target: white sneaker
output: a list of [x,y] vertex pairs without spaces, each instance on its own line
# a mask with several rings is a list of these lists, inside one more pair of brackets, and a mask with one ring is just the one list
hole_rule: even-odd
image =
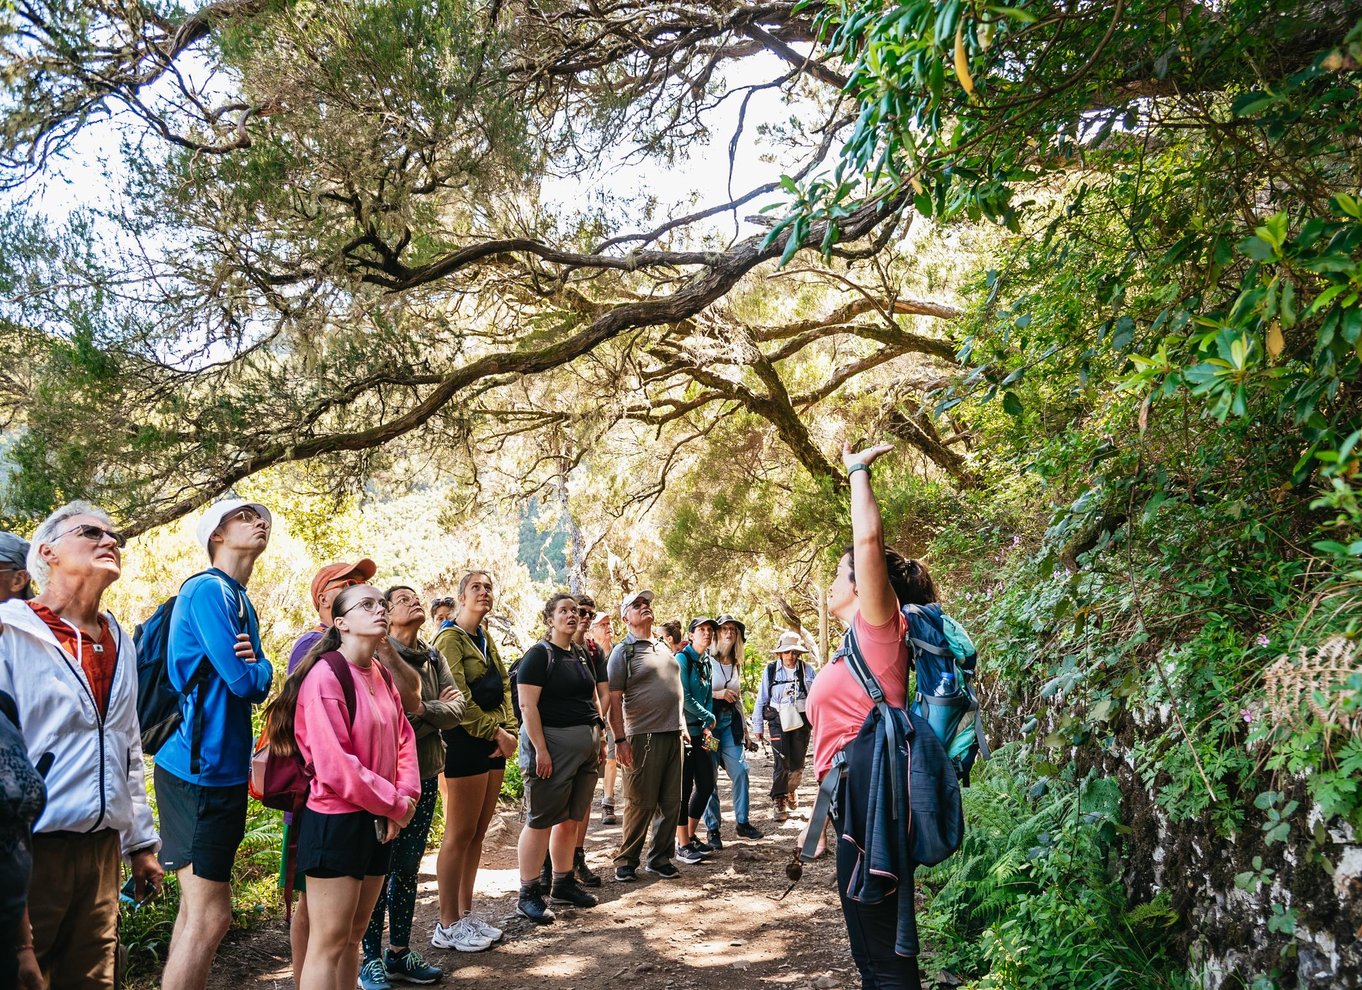
[[437,922],[431,940],[432,946],[442,949],[451,949],[462,952],[474,952],[483,951],[491,947],[492,941],[468,925],[466,918],[448,926],[444,926]]
[[504,934],[503,930],[491,925],[484,916],[475,913],[465,916],[464,921],[472,930],[493,942],[501,940]]

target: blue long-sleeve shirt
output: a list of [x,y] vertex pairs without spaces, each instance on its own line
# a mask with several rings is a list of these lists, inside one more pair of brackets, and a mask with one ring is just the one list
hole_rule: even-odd
[[712,676],[709,659],[700,656],[689,644],[675,655],[680,668],[683,691],[683,706],[688,732],[695,742],[705,727],[712,727],[715,723],[711,686]]
[[[265,657],[259,638],[259,619],[243,585],[223,571],[212,568],[189,579],[180,590],[170,620],[167,673],[174,688],[183,692],[206,657],[210,667],[196,689],[181,695],[181,724],[156,755],[155,762],[162,768],[185,781],[206,786],[243,786],[248,779],[252,747],[251,706],[267,699],[273,677],[273,667]],[[258,660],[246,664],[235,655],[236,636],[242,631],[248,634]]]

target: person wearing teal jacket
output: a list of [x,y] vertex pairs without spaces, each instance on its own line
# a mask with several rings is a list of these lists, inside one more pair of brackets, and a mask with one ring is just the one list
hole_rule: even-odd
[[714,851],[713,847],[698,838],[697,828],[715,788],[715,767],[710,752],[714,739],[712,732],[716,719],[713,709],[712,672],[709,649],[718,628],[712,619],[701,617],[690,623],[691,641],[675,655],[682,674],[683,706],[690,743],[685,748],[683,767],[682,796],[688,817],[677,825],[677,860],[694,866]]

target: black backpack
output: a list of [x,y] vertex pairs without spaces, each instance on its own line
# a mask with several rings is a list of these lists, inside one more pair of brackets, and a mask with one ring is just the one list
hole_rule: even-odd
[[[203,657],[183,692],[177,691],[170,680],[168,672],[169,629],[174,607],[177,600],[178,594],[164,602],[142,623],[135,628],[133,638],[137,656],[137,707],[142,749],[145,755],[155,755],[182,723],[181,698],[197,690],[213,669],[207,657]],[[244,598],[237,593],[238,616],[242,629],[246,628],[247,614]]]

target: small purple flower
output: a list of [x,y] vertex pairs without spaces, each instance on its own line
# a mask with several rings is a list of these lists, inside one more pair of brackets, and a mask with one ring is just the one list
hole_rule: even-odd
[[1266,633],[1259,633],[1255,641],[1257,646],[1262,647],[1268,647],[1270,640]]
[[1240,714],[1244,722],[1250,724],[1254,721],[1255,716],[1253,710],[1247,707],[1241,708]]

